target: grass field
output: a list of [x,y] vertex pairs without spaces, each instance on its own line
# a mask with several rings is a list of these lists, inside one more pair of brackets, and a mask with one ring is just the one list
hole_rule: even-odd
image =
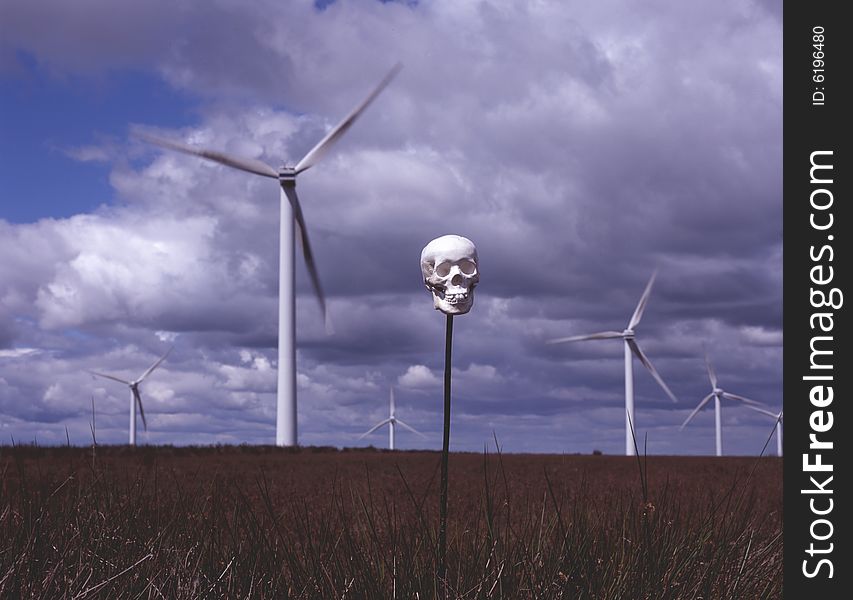
[[531,598],[662,599],[779,598],[782,594],[782,462],[775,458],[628,457],[557,455],[451,454],[447,583],[435,581],[439,453],[307,448],[296,450],[251,446],[198,448],[148,447],[48,448],[0,447],[0,598],[364,598]]

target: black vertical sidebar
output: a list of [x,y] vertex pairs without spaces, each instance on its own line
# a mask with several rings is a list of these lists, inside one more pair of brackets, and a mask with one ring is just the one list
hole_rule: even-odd
[[841,490],[852,490],[853,419],[851,385],[853,362],[844,347],[853,343],[849,314],[853,304],[850,245],[853,240],[853,224],[848,206],[853,200],[851,196],[850,114],[853,109],[847,81],[853,71],[853,24],[842,16],[843,2],[819,1],[785,1],[783,15],[784,285],[784,598],[819,598],[828,600],[847,597],[853,587],[853,534],[847,526],[852,494]]

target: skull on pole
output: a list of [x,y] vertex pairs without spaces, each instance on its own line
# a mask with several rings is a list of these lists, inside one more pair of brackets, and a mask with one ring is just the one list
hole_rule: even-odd
[[456,235],[446,235],[430,241],[422,251],[420,263],[425,286],[433,294],[434,308],[448,315],[456,315],[468,313],[473,304],[473,290],[479,282],[479,267],[476,247],[469,239]]

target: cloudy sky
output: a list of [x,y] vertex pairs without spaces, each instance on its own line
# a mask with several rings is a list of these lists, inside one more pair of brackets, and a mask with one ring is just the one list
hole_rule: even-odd
[[[673,405],[639,362],[635,366],[637,428],[652,454],[713,454],[713,410],[705,410],[682,432],[678,426],[710,388],[702,357],[706,346],[724,388],[780,409],[782,388],[782,140],[781,4],[770,1],[636,2],[527,2],[238,1],[2,0],[0,18],[0,441],[50,443],[90,444],[93,400],[98,443],[126,442],[128,392],[119,384],[88,375],[89,368],[133,379],[172,345],[173,353],[142,387],[149,427],[138,439],[149,444],[274,443],[279,189],[274,181],[147,146],[129,134],[134,127],[279,165],[297,160],[400,60],[403,71],[320,165],[300,176],[299,190],[336,332],[327,335],[301,259],[297,260],[299,442],[312,445],[386,444],[384,432],[359,443],[358,436],[387,414],[388,389],[395,385],[399,416],[428,436],[425,441],[401,431],[398,446],[440,448],[444,321],[421,282],[418,258],[427,241],[449,232],[467,236],[478,245],[482,274],[473,311],[455,322],[452,448],[479,452],[496,437],[506,452],[624,452],[624,354],[619,339],[547,346],[549,338],[624,328],[654,268],[660,270],[637,339],[681,402]],[[737,406],[723,405],[724,450],[732,454],[758,454],[772,429],[772,420]]]

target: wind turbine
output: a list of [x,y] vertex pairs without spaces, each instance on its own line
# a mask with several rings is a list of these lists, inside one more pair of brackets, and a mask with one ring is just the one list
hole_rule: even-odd
[[765,409],[747,404],[746,406],[751,409],[766,415],[772,418],[776,421],[776,426],[777,456],[782,457],[783,453],[782,440],[782,432],[783,410],[778,413],[774,413]]
[[639,346],[635,338],[635,329],[639,324],[643,315],[657,272],[655,271],[652,275],[629,322],[627,328],[621,332],[613,331],[600,332],[587,335],[572,336],[550,340],[546,343],[554,344],[581,341],[622,338],[624,343],[626,422],[626,455],[631,456],[635,454],[634,425],[634,402],[632,354],[636,356],[647,369],[672,401],[677,403],[677,398],[666,384]]
[[389,450],[395,450],[395,426],[398,424],[416,434],[426,439],[426,436],[396,417],[395,414],[395,404],[394,389],[392,385],[390,389],[390,410],[389,417],[380,422],[359,437],[359,440],[364,438],[383,426],[389,424]]
[[705,358],[708,375],[713,390],[705,397],[700,402],[680,427],[681,431],[703,407],[713,398],[715,402],[716,453],[716,456],[722,456],[721,417],[721,399],[725,399],[740,402],[753,409],[761,409],[764,405],[748,398],[727,392],[719,387],[716,374],[706,353]]
[[112,380],[129,386],[131,392],[130,401],[129,444],[135,447],[136,443],[136,407],[138,406],[145,430],[147,431],[147,424],[142,403],[139,386],[168,356],[172,349],[171,347],[165,354],[154,362],[140,377],[135,380],[130,381],[111,375],[93,371],[87,371],[92,375]]
[[196,147],[146,134],[136,134],[149,142],[173,150],[201,157],[243,171],[277,180],[281,188],[280,201],[279,314],[276,442],[277,446],[295,446],[297,442],[296,359],[295,352],[295,269],[294,228],[299,236],[306,267],[328,329],[330,328],[324,295],[315,263],[302,210],[295,189],[296,177],[319,161],[339,138],[344,135],[367,107],[403,67],[398,62],[363,101],[354,108],[294,166],[283,165],[278,170],[258,159],[237,157],[220,152]]

